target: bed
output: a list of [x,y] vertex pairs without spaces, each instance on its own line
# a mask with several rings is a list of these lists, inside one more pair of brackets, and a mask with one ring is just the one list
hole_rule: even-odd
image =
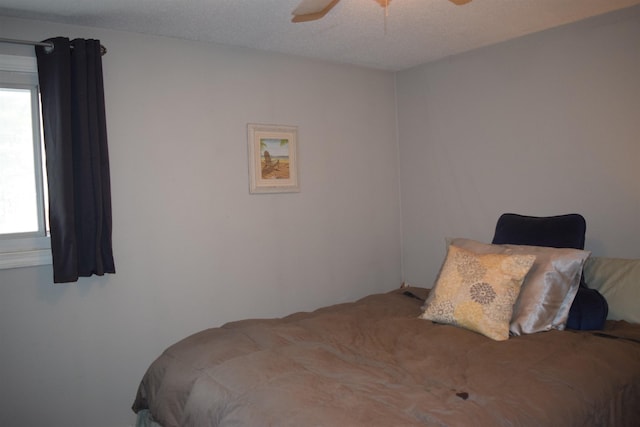
[[[309,426],[638,426],[640,411],[640,260],[598,258],[575,248],[545,248],[528,245],[486,244],[466,239],[448,239],[445,259],[432,289],[405,287],[353,301],[281,318],[243,320],[198,332],[169,347],[150,365],[139,386],[132,409],[139,415],[139,425],[159,425],[163,427]],[[609,306],[605,324],[598,330],[566,329],[569,310],[583,276],[590,287],[601,291]],[[570,282],[558,295],[559,281]]]

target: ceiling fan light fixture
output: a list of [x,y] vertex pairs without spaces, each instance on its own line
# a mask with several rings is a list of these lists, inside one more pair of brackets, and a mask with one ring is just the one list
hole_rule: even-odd
[[[295,23],[306,22],[317,20],[322,18],[341,0],[302,0],[300,4],[292,12],[293,17],[291,21]],[[392,0],[374,0],[382,7],[384,8],[385,17],[386,19],[389,4]],[[468,3],[473,0],[448,0],[457,5],[463,5]]]

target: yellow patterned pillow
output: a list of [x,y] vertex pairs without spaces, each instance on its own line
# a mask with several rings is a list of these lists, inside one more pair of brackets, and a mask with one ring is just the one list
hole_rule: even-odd
[[419,317],[437,322],[452,324],[480,333],[495,340],[507,340],[509,336],[509,326],[515,302],[519,294],[522,282],[535,260],[535,255],[493,254],[479,254],[451,245],[450,246],[437,280],[424,305],[424,312]]

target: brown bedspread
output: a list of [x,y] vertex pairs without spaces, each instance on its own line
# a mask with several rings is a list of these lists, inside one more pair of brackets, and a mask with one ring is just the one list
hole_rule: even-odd
[[[335,305],[309,313],[297,313],[281,319],[240,321],[197,333],[168,348],[149,368],[140,385],[133,410],[149,408],[155,420],[165,427],[182,426],[415,426],[637,426],[640,419],[640,342],[640,325],[608,321],[604,337],[589,332],[553,331],[511,338],[507,341],[497,342],[464,329],[419,319],[421,301],[405,296],[398,290],[387,294],[372,295],[354,303]],[[410,288],[415,295],[426,297],[426,289]],[[629,339],[615,339],[610,336],[621,336]]]

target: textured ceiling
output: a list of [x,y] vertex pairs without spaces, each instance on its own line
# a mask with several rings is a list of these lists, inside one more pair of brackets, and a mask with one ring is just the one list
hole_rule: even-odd
[[[0,0],[0,15],[39,19],[72,24],[129,31],[241,46],[387,70],[400,70],[455,54],[608,12],[640,4],[640,0],[474,0],[465,6],[457,6],[446,0],[391,0],[385,17],[384,9],[374,0],[343,0],[320,21],[292,24],[290,12],[299,4],[297,0]],[[7,37],[0,28],[0,37]]]

